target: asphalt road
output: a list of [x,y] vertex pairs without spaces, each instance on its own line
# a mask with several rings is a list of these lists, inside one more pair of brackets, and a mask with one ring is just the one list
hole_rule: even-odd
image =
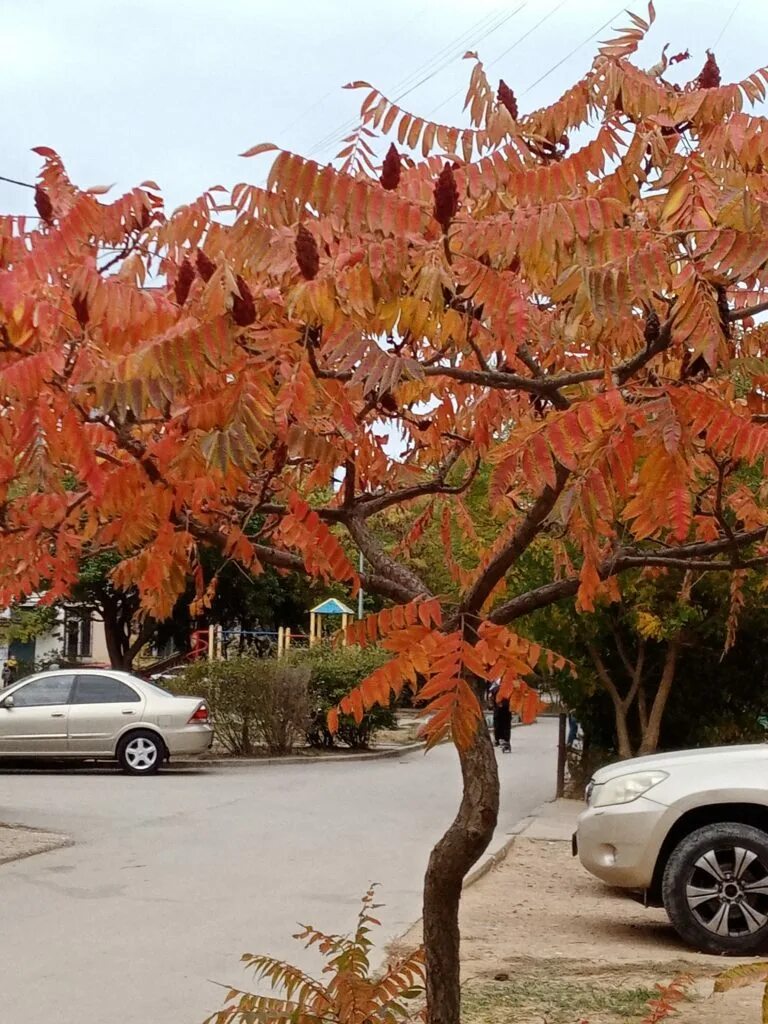
[[[71,847],[0,866],[1,1021],[48,1024],[197,1024],[221,1004],[222,993],[212,982],[248,986],[238,962],[242,952],[270,952],[312,969],[316,962],[290,937],[298,920],[337,932],[351,927],[360,897],[372,879],[381,883],[383,940],[401,933],[420,915],[420,885],[430,848],[455,814],[461,783],[454,749],[443,745],[429,754],[365,763],[208,768],[165,773],[150,779],[134,779],[112,771],[0,772],[0,821],[66,832],[76,841]],[[518,820],[555,794],[556,722],[546,720],[512,732],[512,755],[501,756],[502,810],[493,849],[502,845]]]

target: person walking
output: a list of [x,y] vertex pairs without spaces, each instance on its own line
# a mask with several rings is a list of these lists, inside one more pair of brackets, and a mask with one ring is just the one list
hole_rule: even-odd
[[17,666],[17,660],[12,656],[6,660],[2,670],[2,687],[5,688],[9,686],[13,680],[14,673]]
[[501,681],[497,680],[489,687],[489,699],[492,703],[493,717],[493,728],[495,745],[500,747],[502,753],[511,753],[511,725],[512,717],[508,698],[497,700]]
[[566,745],[569,748],[573,748],[577,740],[579,731],[579,723],[572,711],[568,716],[568,733]]

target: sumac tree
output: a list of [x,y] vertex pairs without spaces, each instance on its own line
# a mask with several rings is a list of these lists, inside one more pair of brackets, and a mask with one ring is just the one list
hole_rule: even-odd
[[[621,573],[633,567],[732,573],[767,562],[765,485],[745,486],[739,468],[762,466],[768,448],[765,331],[752,317],[768,307],[768,131],[745,107],[766,97],[767,71],[721,85],[714,61],[688,85],[670,84],[664,61],[648,72],[631,61],[653,17],[652,9],[600,48],[588,73],[553,104],[533,112],[519,109],[510,74],[500,97],[476,61],[467,98],[470,126],[461,129],[421,119],[362,82],[361,125],[337,168],[277,150],[266,184],[210,192],[167,216],[152,182],[110,202],[72,185],[57,154],[43,149],[36,222],[0,219],[0,603],[44,588],[52,601],[71,590],[82,550],[117,549],[116,586],[137,587],[146,615],[166,618],[192,573],[202,608],[214,594],[200,567],[199,546],[214,544],[253,572],[267,564],[358,587],[358,572],[339,537],[345,533],[366,558],[365,587],[393,603],[360,630],[393,654],[343,705],[356,716],[408,683],[431,711],[429,737],[451,733],[458,747],[465,788],[456,819],[432,852],[425,883],[424,916],[429,1020],[454,1024],[459,1020],[458,909],[463,877],[491,840],[498,812],[498,771],[476,695],[487,677],[503,677],[502,690],[529,716],[537,703],[522,681],[543,654],[514,630],[522,615],[571,597],[583,611],[619,593]],[[462,497],[483,460],[494,465],[488,500],[498,530],[461,574],[458,598],[442,602],[396,551],[378,543],[371,522],[389,508],[421,503],[451,531],[465,522]],[[553,579],[527,592],[506,592],[507,574],[543,532],[556,551]],[[377,134],[410,154],[384,175],[374,166]]]

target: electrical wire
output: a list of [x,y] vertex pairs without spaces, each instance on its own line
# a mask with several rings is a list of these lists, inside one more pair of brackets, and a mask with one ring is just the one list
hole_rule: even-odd
[[37,187],[33,184],[8,177],[0,175],[0,181],[2,181],[20,186],[34,190]]
[[712,45],[712,49],[714,50],[721,40],[738,10],[741,5],[741,0],[736,0],[734,6],[726,20],[716,40]]
[[[456,49],[462,45],[466,47],[474,32],[483,30],[491,26],[504,16],[497,11],[484,16],[439,50],[424,64],[408,74],[394,86],[392,93],[398,93],[410,86],[417,77],[429,69],[440,66],[448,54],[448,62],[455,59]],[[353,118],[348,120],[318,141],[309,151],[310,156],[334,142],[356,126],[359,118]]]
[[547,71],[520,93],[520,96],[525,95],[548,77],[574,55],[584,46],[593,39],[606,28],[626,9],[623,5],[622,7],[600,26],[589,36],[570,51]]
[[[563,7],[569,0],[560,0],[560,2],[537,22],[526,32],[515,40],[510,46],[486,65],[486,67],[491,67],[506,56],[550,18],[555,13]],[[430,117],[437,111],[441,109],[464,91],[463,87],[457,90],[435,107],[430,110],[428,116]]]
[[[320,107],[337,91],[336,87],[330,89],[313,104],[308,108],[304,109],[300,114],[287,125],[283,127],[282,131],[288,133],[297,125],[308,116]],[[428,10],[429,4],[426,4],[417,11],[413,16],[403,23],[399,25],[397,30],[388,37],[384,45],[390,45],[400,38],[404,31],[424,14]]]
[[[465,50],[469,46],[476,46],[495,32],[510,20],[526,6],[529,0],[524,0],[521,4],[511,12],[487,16],[475,23],[440,51],[424,65],[408,76],[392,90],[396,94],[393,102],[398,102],[437,74],[455,60],[459,49]],[[355,118],[341,126],[315,144],[309,152],[310,156],[334,142],[343,138],[343,134],[352,129],[358,124],[359,119]],[[422,78],[413,83],[413,78],[430,69]]]
[[[489,30],[475,41],[475,45],[477,45],[509,20],[527,6],[529,0],[525,0],[521,4],[504,19],[500,24]],[[454,59],[452,57],[451,60],[422,79],[406,91],[395,97],[394,102],[397,102],[432,78],[449,63]],[[563,4],[567,0],[562,0]]]

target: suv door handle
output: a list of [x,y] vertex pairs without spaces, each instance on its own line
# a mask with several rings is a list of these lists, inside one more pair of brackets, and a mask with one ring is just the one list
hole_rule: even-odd
[[122,713],[124,715],[134,715],[135,713],[134,711],[130,710],[123,710]]
[[60,718],[65,717],[65,713],[51,713],[51,717],[58,718]]

